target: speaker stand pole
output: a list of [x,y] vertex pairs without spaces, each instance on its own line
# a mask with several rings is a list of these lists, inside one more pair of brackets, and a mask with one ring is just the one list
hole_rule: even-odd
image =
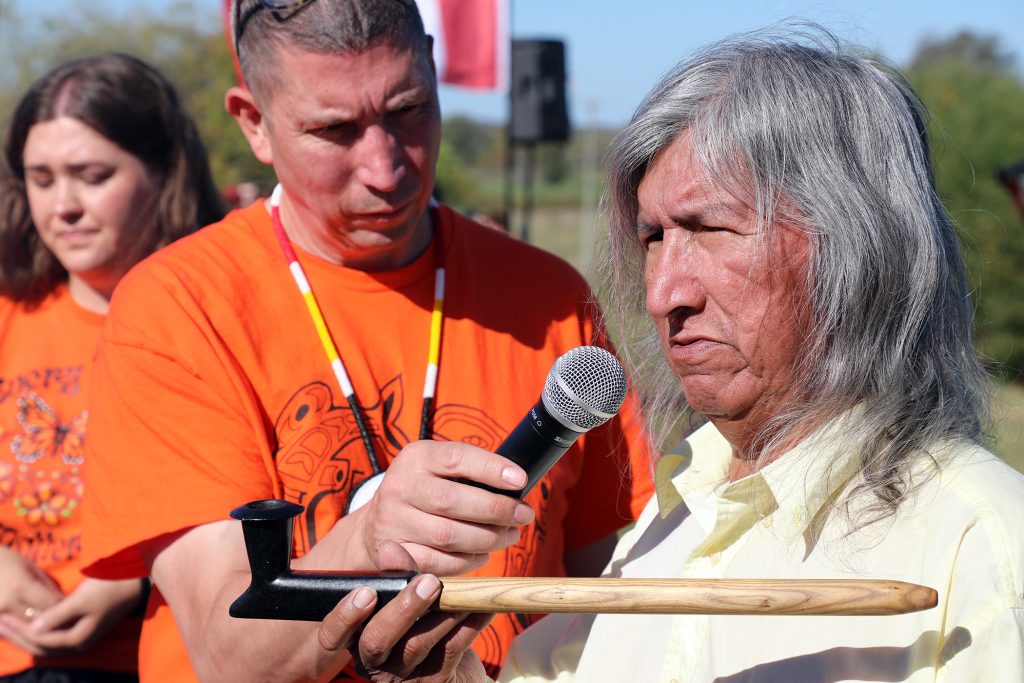
[[512,117],[514,116],[513,101],[512,54],[513,3],[511,0],[504,4],[507,8],[508,62],[506,66],[507,71],[505,75],[507,83],[507,111],[505,131],[505,163],[503,221],[504,230],[510,234],[512,230],[513,178],[515,162],[512,134]]
[[536,146],[534,142],[525,143],[525,154],[523,184],[523,200],[521,226],[521,238],[523,242],[529,243],[530,239],[530,223],[533,207],[534,199],[533,184],[536,161]]
[[515,162],[513,141],[511,137],[510,128],[511,124],[509,122],[506,127],[505,150],[504,191],[504,213],[503,222],[506,232],[512,234],[513,206],[513,193]]

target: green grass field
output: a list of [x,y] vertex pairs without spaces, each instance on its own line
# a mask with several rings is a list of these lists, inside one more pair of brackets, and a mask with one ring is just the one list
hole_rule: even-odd
[[992,449],[1018,470],[1024,472],[1024,387],[1019,384],[994,385],[992,401],[993,433],[994,439]]
[[[986,445],[1018,470],[1024,472],[1024,384],[993,384],[991,442]],[[580,210],[574,207],[538,207],[534,212],[530,226],[531,243],[560,256],[582,271],[586,272],[591,252],[581,255],[580,244],[581,227]],[[513,234],[519,235],[521,217],[513,213],[511,224]]]

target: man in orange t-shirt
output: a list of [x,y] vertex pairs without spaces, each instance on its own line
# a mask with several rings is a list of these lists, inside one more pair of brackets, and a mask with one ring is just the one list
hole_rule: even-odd
[[[250,1],[234,9],[234,36],[249,89],[231,88],[225,100],[258,158],[273,165],[281,184],[274,195],[162,251],[133,270],[118,287],[99,349],[90,421],[89,505],[84,530],[88,572],[107,578],[151,575],[154,588],[139,649],[142,680],[300,680],[355,677],[346,652],[328,652],[317,644],[317,623],[230,619],[227,606],[248,586],[249,568],[239,523],[225,519],[232,508],[260,498],[283,498],[304,505],[294,536],[294,569],[371,570],[390,568],[377,551],[398,541],[422,571],[438,574],[534,575],[597,574],[611,553],[616,530],[637,517],[651,491],[648,457],[631,397],[616,419],[580,439],[523,501],[464,484],[467,479],[505,490],[522,487],[524,472],[493,452],[538,397],[555,358],[579,344],[604,343],[584,280],[562,261],[431,203],[441,120],[429,43],[414,4],[383,0],[316,0],[282,13]],[[490,671],[499,669],[510,639],[533,618],[499,614],[476,643]],[[368,503],[347,510],[351,493],[377,470],[387,473]]]

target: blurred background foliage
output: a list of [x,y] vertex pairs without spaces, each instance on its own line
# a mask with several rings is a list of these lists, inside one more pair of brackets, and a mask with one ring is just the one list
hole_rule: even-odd
[[[31,82],[51,68],[69,60],[108,51],[122,52],[138,56],[158,68],[174,83],[196,121],[208,150],[215,179],[222,188],[240,181],[254,181],[273,186],[273,173],[253,157],[235,122],[223,111],[224,92],[236,81],[220,15],[207,9],[201,10],[186,0],[174,3],[158,15],[142,7],[130,14],[109,15],[101,4],[81,4],[71,14],[47,16],[43,21],[29,22],[17,14],[10,0],[0,0],[0,63],[0,122],[5,130],[14,104]],[[206,21],[197,21],[197,15],[210,15]]]
[[982,352],[1002,364],[999,372],[1008,379],[1019,379],[1024,365],[1024,279],[1018,273],[1024,262],[1024,225],[1009,193],[997,178],[998,171],[1024,159],[1024,83],[1018,63],[991,38],[963,32],[942,41],[923,42],[905,73],[932,115],[930,124],[938,192],[958,225],[976,298],[977,312],[977,336]]
[[[960,228],[977,308],[977,340],[1000,379],[995,392],[995,428],[1000,452],[1024,469],[1024,386],[1024,279],[1017,273],[1024,261],[1024,218],[995,174],[1001,169],[1024,159],[1024,78],[1018,57],[1005,51],[994,37],[965,32],[921,42],[909,64],[898,64],[931,112],[930,124],[938,190]],[[242,181],[256,182],[265,194],[274,184],[273,172],[253,158],[243,137],[223,109],[224,91],[234,83],[234,73],[219,13],[184,0],[176,1],[157,14],[144,8],[113,16],[99,4],[83,4],[71,13],[30,22],[19,16],[11,0],[0,0],[0,123],[5,131],[14,104],[30,82],[47,70],[67,60],[104,51],[119,51],[137,55],[161,69],[177,86],[199,126],[209,151],[215,179],[223,189]],[[531,241],[556,253],[586,272],[591,257],[596,205],[602,179],[601,154],[616,131],[578,126],[566,144],[548,143],[538,145]],[[515,233],[523,214],[514,207],[511,215],[503,216],[505,152],[503,127],[460,117],[446,118],[438,172],[438,195],[467,214],[505,219]]]

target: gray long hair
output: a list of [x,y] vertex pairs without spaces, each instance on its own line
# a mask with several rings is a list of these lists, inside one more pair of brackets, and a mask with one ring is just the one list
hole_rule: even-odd
[[695,158],[709,174],[755,210],[762,245],[769,241],[776,220],[796,221],[810,238],[811,252],[805,295],[811,322],[803,337],[796,375],[797,400],[761,428],[753,443],[762,460],[805,425],[817,425],[860,403],[865,412],[849,437],[849,447],[860,448],[863,483],[852,493],[873,492],[869,522],[891,515],[912,488],[908,470],[919,452],[936,454],[947,439],[980,439],[987,412],[986,373],[974,349],[971,333],[972,310],[953,222],[935,193],[922,105],[902,77],[870,60],[844,52],[836,38],[818,27],[794,30],[772,29],[723,41],[676,65],[651,91],[611,147],[606,208],[611,223],[603,283],[609,299],[609,318],[620,334],[623,357],[641,387],[653,443],[663,448],[677,435],[685,404],[677,381],[668,370],[650,322],[638,334],[635,326],[643,317],[643,254],[635,234],[638,186],[656,156],[685,130],[690,134]]

